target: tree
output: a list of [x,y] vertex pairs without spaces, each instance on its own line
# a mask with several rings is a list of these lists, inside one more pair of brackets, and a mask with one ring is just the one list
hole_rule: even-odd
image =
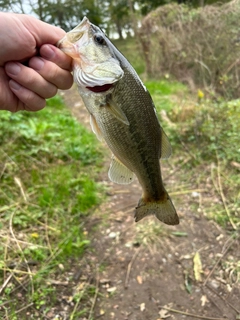
[[131,24],[129,12],[128,0],[115,0],[113,1],[109,1],[108,12],[109,18],[108,22],[110,29],[112,29],[118,33],[120,39],[123,39],[123,29],[128,30],[131,26]]
[[16,12],[25,13],[23,1],[19,0],[0,0],[0,10],[3,11],[9,11]]
[[20,13],[25,13],[32,14],[36,16],[43,21],[52,24],[56,25],[62,28],[66,31],[68,31],[75,27],[82,19],[86,14],[91,22],[97,25],[103,25],[102,12],[101,7],[102,9],[103,0],[24,0],[0,0],[0,10],[5,11],[10,11]]

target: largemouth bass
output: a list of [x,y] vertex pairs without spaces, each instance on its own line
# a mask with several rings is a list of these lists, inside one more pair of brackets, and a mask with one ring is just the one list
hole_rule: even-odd
[[99,139],[105,141],[113,154],[108,175],[113,182],[121,184],[130,184],[136,176],[143,189],[143,193],[135,212],[135,218],[136,222],[149,215],[154,215],[161,221],[172,226],[179,223],[179,219],[171,200],[163,185],[159,160],[171,156],[171,146],[158,120],[152,98],[135,71],[131,65],[110,41],[100,28],[94,25],[85,17],[78,26],[66,34],[64,38],[59,41],[58,47],[73,58],[73,73],[79,92],[90,115],[90,121],[92,129]]

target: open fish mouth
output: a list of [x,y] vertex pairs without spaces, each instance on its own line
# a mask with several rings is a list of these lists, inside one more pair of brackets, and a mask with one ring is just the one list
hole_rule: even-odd
[[85,17],[84,17],[80,24],[72,30],[65,35],[62,39],[57,42],[57,47],[59,48],[68,55],[76,59],[78,56],[77,48],[75,45],[76,42],[80,40],[89,28],[91,24],[87,18]]
[[90,86],[86,87],[86,88],[93,92],[98,93],[105,92],[109,90],[113,85],[112,83],[108,83],[110,84],[105,84],[100,86],[88,87]]

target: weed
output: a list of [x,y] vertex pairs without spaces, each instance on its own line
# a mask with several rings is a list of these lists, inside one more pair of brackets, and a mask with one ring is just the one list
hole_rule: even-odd
[[[225,101],[214,96],[210,99],[205,98],[203,93],[199,99],[199,92],[195,97],[190,95],[183,86],[162,80],[154,83],[151,80],[148,87],[156,104],[156,108],[159,113],[164,109],[167,113],[166,117],[161,117],[161,123],[170,140],[173,150],[173,156],[170,161],[179,161],[179,158],[188,159],[184,167],[182,181],[193,181],[204,189],[207,180],[211,179],[211,191],[218,200],[210,203],[205,203],[204,209],[209,219],[213,219],[222,226],[226,227],[230,225],[235,230],[239,224],[239,196],[238,187],[240,184],[240,178],[238,173],[240,160],[239,138],[240,116],[240,100]],[[191,206],[197,213],[199,204],[192,202]],[[177,94],[179,99],[178,103],[174,103],[173,97]]]
[[[3,258],[0,263],[2,283],[6,283],[2,289],[5,306],[0,312],[13,319],[21,314],[21,319],[25,318],[25,305],[31,304],[43,317],[57,301],[58,294],[54,285],[50,285],[59,271],[59,264],[67,269],[70,258],[79,258],[90,242],[86,237],[83,228],[83,219],[102,199],[101,193],[103,189],[100,184],[95,182],[99,166],[103,158],[98,143],[93,134],[91,134],[73,118],[62,102],[61,98],[57,96],[47,102],[48,107],[37,113],[29,113],[25,112],[13,114],[3,111],[0,115],[0,131],[4,133],[0,137],[0,178],[1,182],[0,199],[0,221],[1,229],[0,234],[1,240],[0,253]],[[16,292],[21,296],[19,304],[16,299]],[[22,307],[24,311],[19,313]]]

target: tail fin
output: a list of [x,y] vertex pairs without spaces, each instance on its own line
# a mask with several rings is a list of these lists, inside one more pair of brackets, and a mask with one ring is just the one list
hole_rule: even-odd
[[140,199],[139,204],[140,205],[136,208],[135,215],[135,221],[137,222],[149,215],[155,215],[158,219],[166,224],[171,225],[175,225],[179,224],[179,218],[174,207],[172,202],[169,196],[166,191],[166,196],[164,200],[156,202],[145,202],[144,199]]

